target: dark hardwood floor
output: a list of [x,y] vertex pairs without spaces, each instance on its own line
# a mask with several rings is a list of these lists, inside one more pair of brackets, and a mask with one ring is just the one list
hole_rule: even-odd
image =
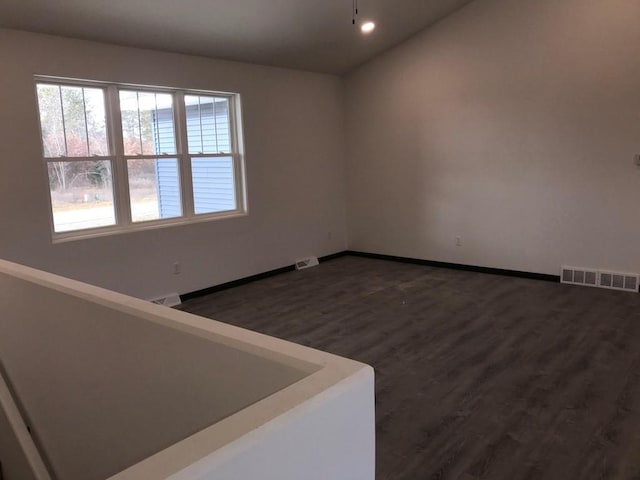
[[372,364],[376,372],[377,412],[377,479],[456,479],[465,480],[488,479],[640,479],[640,295],[635,294],[354,257],[341,257],[304,271],[287,273],[185,302],[181,309]]

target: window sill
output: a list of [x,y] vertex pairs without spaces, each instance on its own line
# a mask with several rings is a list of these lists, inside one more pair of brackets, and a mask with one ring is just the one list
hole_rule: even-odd
[[137,223],[125,226],[111,226],[68,232],[54,233],[52,239],[52,243],[55,244],[101,237],[131,233],[149,230],[161,229],[176,226],[181,226],[214,221],[248,216],[248,212],[244,211],[232,211],[227,212],[208,214],[203,214],[191,217],[181,217],[164,220],[156,220]]

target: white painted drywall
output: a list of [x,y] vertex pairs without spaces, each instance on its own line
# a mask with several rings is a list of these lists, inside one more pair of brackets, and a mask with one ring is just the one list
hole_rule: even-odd
[[360,371],[306,402],[172,476],[170,480],[252,480],[375,480],[374,376],[371,367]]
[[[520,0],[477,0],[419,35],[365,65],[346,77],[346,91],[336,77],[113,46],[0,29],[0,222],[0,256],[141,297],[152,298],[174,291],[183,293],[290,264],[297,258],[350,249],[554,274],[561,263],[617,270],[640,271],[638,208],[640,201],[640,170],[633,165],[633,155],[640,151],[640,58],[638,54],[640,4],[631,0]],[[49,230],[46,177],[41,161],[32,75],[36,73],[137,83],[238,91],[243,97],[250,216],[240,218],[52,245]],[[173,275],[173,262],[181,262],[181,275]],[[462,237],[462,247],[455,247],[455,236]],[[345,190],[344,157],[348,164]],[[349,215],[345,223],[345,195]]]
[[11,393],[4,377],[4,373],[0,372],[0,477],[4,480],[51,480],[50,476],[28,428]]
[[[558,275],[561,263],[628,271],[640,271],[640,170],[632,160],[640,150],[640,2],[633,0],[477,0],[419,35],[356,70],[346,78],[349,248],[356,250]],[[462,238],[462,247],[455,247],[455,236]]]
[[4,410],[0,407],[0,473],[3,479],[10,480],[37,480],[29,463],[29,460],[23,451],[15,433],[12,428],[11,422],[8,416]]
[[214,341],[157,324],[144,318],[0,272],[0,303],[4,311],[0,323],[0,362],[37,439],[56,478],[75,480],[104,479],[263,399],[308,376],[310,372]]
[[[186,479],[343,480],[373,480],[375,476],[375,436],[374,373],[371,366],[267,336],[0,260],[0,303],[4,309],[0,321],[0,364],[4,373],[0,381],[0,445],[12,455],[7,480],[34,478],[45,480],[46,475],[29,476],[26,461],[15,450],[20,442],[36,472],[45,470],[31,440],[32,435],[55,478],[91,480],[108,477],[114,480]],[[22,408],[24,423],[13,401]],[[6,377],[11,394],[2,381]]]
[[[173,292],[183,293],[292,264],[296,259],[310,255],[321,256],[346,249],[343,100],[341,81],[338,77],[158,52],[0,29],[0,257],[36,267],[143,298],[153,298]],[[249,215],[245,217],[57,244],[52,244],[47,202],[48,188],[41,153],[33,75],[38,74],[141,84],[238,92],[242,99],[248,192]],[[181,263],[181,275],[173,275],[173,262]]]

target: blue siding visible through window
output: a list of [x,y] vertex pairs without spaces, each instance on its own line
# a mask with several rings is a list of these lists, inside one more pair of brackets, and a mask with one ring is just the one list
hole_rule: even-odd
[[[179,175],[177,161],[174,159],[156,159],[156,175],[159,218],[170,218],[182,215]],[[175,145],[174,130],[174,122],[172,109],[157,109],[152,117],[154,134],[154,153],[158,154],[162,154],[167,151],[172,151]]]
[[182,215],[179,174],[178,169],[178,162],[173,158],[156,159],[156,173],[158,204],[159,218],[170,218]]
[[154,154],[165,154],[175,151],[174,124],[173,113],[172,109],[159,109],[153,113],[152,120],[153,120],[154,140]]
[[200,214],[234,210],[236,206],[233,165],[232,157],[215,157],[209,158],[197,157],[191,159],[193,184],[194,202],[195,213]]
[[[227,157],[191,158],[194,205],[195,214],[200,214],[236,210],[235,186],[232,156]],[[225,98],[202,97],[203,103],[186,105],[187,134],[189,153],[231,153],[231,141],[229,115],[229,101]],[[175,159],[167,162],[159,158],[156,162],[157,178],[157,187],[160,218],[167,218],[181,215],[179,178]],[[161,155],[164,149],[174,145],[173,113],[171,109],[159,109],[153,118],[154,137],[155,141],[154,152]]]
[[207,97],[189,97],[192,102],[200,99],[202,103],[186,105],[188,148],[190,154],[207,153],[231,153],[231,145],[229,119],[228,100],[226,99]]

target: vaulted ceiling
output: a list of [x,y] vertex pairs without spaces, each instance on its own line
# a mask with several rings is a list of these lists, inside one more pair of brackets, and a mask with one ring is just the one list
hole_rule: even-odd
[[3,0],[0,4],[0,27],[17,29],[106,42],[123,45],[163,50],[254,63],[336,74],[342,74],[404,40],[471,1],[467,0],[359,0],[358,24],[368,19],[376,22],[378,28],[369,35],[363,35],[357,26],[352,26],[352,0],[68,0]]

